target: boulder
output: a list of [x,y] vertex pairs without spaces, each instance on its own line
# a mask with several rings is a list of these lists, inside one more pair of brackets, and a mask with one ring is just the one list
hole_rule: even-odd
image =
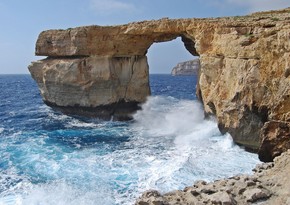
[[263,127],[261,133],[261,146],[259,150],[259,156],[260,160],[269,162],[274,160],[273,159],[277,156],[278,156],[282,153],[290,149],[290,122],[278,121],[268,121]]

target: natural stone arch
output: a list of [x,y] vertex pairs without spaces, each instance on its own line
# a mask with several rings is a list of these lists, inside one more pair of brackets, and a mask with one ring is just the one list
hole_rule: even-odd
[[110,119],[112,116],[118,119],[126,119],[134,111],[138,109],[138,104],[143,103],[150,94],[149,75],[149,69],[146,55],[148,50],[153,43],[171,41],[180,36],[186,49],[193,55],[198,55],[195,47],[195,43],[185,31],[185,27],[175,28],[176,23],[167,19],[163,19],[161,25],[159,21],[150,21],[112,27],[90,26],[64,30],[50,30],[41,33],[36,44],[36,55],[48,56],[47,59],[33,63],[29,68],[34,78],[38,82],[44,102],[49,105],[68,113],[102,117]]
[[[266,136],[267,130],[260,136],[261,128],[274,123],[289,125],[290,112],[289,97],[289,68],[290,62],[289,21],[289,9],[284,10],[258,13],[243,17],[235,17],[208,19],[166,19],[138,22],[117,26],[89,26],[63,30],[50,30],[41,33],[37,41],[36,50],[36,55],[49,56],[44,60],[35,62],[28,68],[38,84],[43,98],[46,103],[59,108],[95,114],[121,116],[133,107],[138,108],[138,102],[144,102],[150,93],[148,81],[148,67],[146,55],[147,49],[155,42],[169,41],[180,35],[183,39],[186,49],[194,55],[200,56],[201,67],[199,82],[199,95],[206,113],[216,115],[220,129],[224,132],[228,131],[236,142],[257,151],[261,143],[267,144],[270,136]],[[278,145],[265,146],[270,153],[264,160],[269,160],[282,152]],[[278,20],[272,19],[273,14]],[[289,143],[284,147],[290,147]]]

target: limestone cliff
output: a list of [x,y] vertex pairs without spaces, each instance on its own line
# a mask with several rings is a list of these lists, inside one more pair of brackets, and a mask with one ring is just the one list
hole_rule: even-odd
[[146,56],[136,56],[115,58],[108,56],[92,56],[88,57],[66,58],[50,58],[32,63],[29,67],[29,69],[33,77],[37,82],[42,96],[45,103],[62,111],[68,114],[73,114],[104,118],[105,119],[111,119],[112,117],[119,120],[130,119],[130,114],[138,109],[138,103],[145,101],[150,92],[148,76],[148,66]]
[[194,60],[183,62],[178,63],[172,70],[171,73],[172,76],[185,75],[197,75],[200,67],[199,59],[196,59]]
[[[97,114],[109,108],[109,115],[113,115],[119,108],[125,107],[133,101],[136,106],[138,102],[143,102],[150,92],[148,80],[148,68],[146,54],[148,49],[153,43],[168,41],[181,37],[186,49],[192,54],[200,57],[201,68],[199,73],[198,94],[204,105],[205,111],[208,115],[216,115],[221,132],[230,132],[233,137],[234,141],[250,149],[256,150],[260,147],[271,147],[271,149],[260,149],[268,154],[260,153],[261,160],[270,161],[284,150],[279,147],[290,147],[289,140],[281,140],[275,132],[270,130],[272,121],[278,127],[283,127],[284,132],[289,131],[290,111],[290,8],[278,11],[256,13],[248,16],[238,17],[199,19],[179,19],[173,20],[166,18],[159,20],[145,21],[116,26],[89,26],[63,30],[52,30],[41,32],[36,44],[36,55],[48,56],[47,59],[33,63],[29,68],[32,75],[39,85],[43,99],[48,104],[67,109],[71,111],[77,110],[95,110]],[[105,106],[113,104],[114,109]],[[267,131],[261,132],[262,128]],[[268,142],[275,140],[275,143]]]

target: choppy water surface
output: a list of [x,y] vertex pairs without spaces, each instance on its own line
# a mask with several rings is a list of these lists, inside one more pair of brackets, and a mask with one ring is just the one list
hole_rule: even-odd
[[188,185],[192,185],[195,180],[201,179],[209,181],[242,173],[249,173],[258,161],[257,155],[246,152],[232,143],[231,137],[227,134],[221,135],[214,120],[204,120],[202,106],[195,100],[194,87],[197,80],[193,77],[172,77],[168,75],[150,75],[152,95],[136,114],[132,122],[108,122],[100,120],[70,117],[54,111],[42,103],[37,87],[29,75],[0,75],[0,201],[0,205],[8,204],[27,205],[81,205],[100,204],[104,205],[127,204],[133,204],[136,198],[144,191],[148,189],[157,189],[162,192],[183,188]]

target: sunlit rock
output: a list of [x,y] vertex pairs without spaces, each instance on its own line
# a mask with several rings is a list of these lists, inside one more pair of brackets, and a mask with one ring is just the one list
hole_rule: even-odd
[[199,59],[196,59],[194,60],[183,62],[178,63],[172,70],[171,73],[172,76],[177,76],[182,75],[180,76],[189,75],[197,75],[200,68],[200,66]]
[[146,56],[140,56],[122,57],[118,58],[106,56],[90,56],[92,57],[64,58],[56,58],[43,60],[32,63],[29,67],[32,76],[37,82],[43,99],[46,104],[62,111],[68,114],[74,114],[109,119],[113,118],[119,120],[123,120],[130,119],[130,115],[140,108],[138,103],[145,102],[146,98],[150,93],[148,74],[148,66]]
[[[255,151],[260,147],[261,129],[265,123],[272,120],[286,122],[290,122],[290,79],[289,75],[290,59],[290,8],[284,10],[256,13],[251,15],[225,18],[193,19],[164,19],[131,23],[117,26],[89,26],[63,30],[52,30],[41,32],[36,44],[36,55],[49,56],[46,60],[35,62],[29,68],[32,75],[39,85],[42,96],[46,103],[69,112],[84,113],[90,113],[94,111],[95,115],[114,116],[121,109],[119,116],[125,116],[133,110],[138,109],[138,103],[142,103],[150,93],[148,78],[148,68],[146,56],[147,50],[153,43],[169,41],[181,36],[185,48],[193,55],[199,56],[201,66],[197,94],[202,101],[206,113],[217,117],[220,130],[231,134],[235,142]],[[124,107],[129,108],[128,112],[120,108]],[[131,103],[135,104],[132,109]]]

